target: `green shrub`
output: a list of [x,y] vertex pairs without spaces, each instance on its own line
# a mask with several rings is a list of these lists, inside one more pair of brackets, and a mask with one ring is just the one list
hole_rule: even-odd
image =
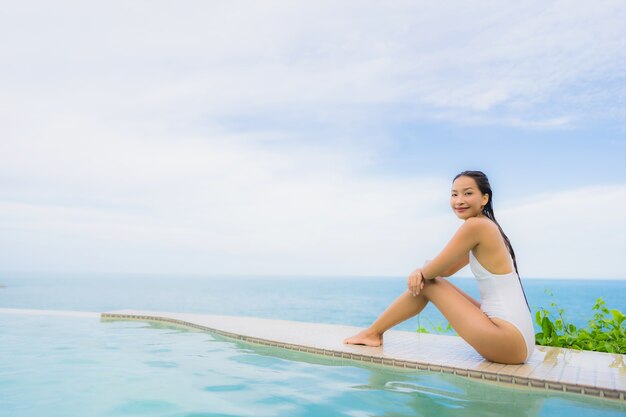
[[[614,353],[626,354],[626,317],[623,313],[616,309],[609,310],[605,305],[604,301],[600,296],[592,308],[595,312],[592,320],[588,320],[588,328],[578,328],[574,325],[567,322],[563,316],[564,309],[557,307],[554,301],[550,305],[558,311],[558,318],[542,307],[536,312],[535,319],[542,330],[535,335],[537,345],[549,346]],[[552,296],[551,291],[545,290]]]
[[[431,328],[436,334],[447,333],[451,331],[453,335],[457,335],[449,322],[445,328],[442,327],[441,323],[439,323],[435,326],[432,322],[433,321],[428,320],[429,324],[430,324]],[[420,315],[418,315],[418,327],[416,331],[419,333],[430,333],[426,328],[421,326],[420,321]]]

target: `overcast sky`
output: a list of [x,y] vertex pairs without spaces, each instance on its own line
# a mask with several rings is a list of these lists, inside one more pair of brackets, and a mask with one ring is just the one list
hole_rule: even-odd
[[[471,3],[331,1],[248,1],[12,2],[3,5],[0,28],[0,276],[15,273],[119,273],[404,276],[438,253],[461,224],[449,207],[451,180],[462,169],[484,170],[492,182],[496,217],[514,244],[521,278],[626,278],[626,26],[626,5],[620,1],[571,2],[549,1],[510,3],[477,1]],[[471,276],[467,267],[458,274]]]

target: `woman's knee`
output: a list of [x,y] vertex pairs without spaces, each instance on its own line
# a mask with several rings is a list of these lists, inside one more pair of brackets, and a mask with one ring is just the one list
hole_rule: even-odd
[[433,279],[425,279],[424,282],[424,287],[421,292],[423,292],[426,296],[433,291],[435,291],[443,285],[445,285],[442,278],[437,277]]
[[440,277],[434,277],[436,278],[428,279],[424,279],[424,281],[422,281],[426,284],[441,284],[446,282],[446,280],[444,278]]

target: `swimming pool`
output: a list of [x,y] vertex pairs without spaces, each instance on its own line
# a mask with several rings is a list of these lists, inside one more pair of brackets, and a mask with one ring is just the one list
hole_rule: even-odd
[[406,371],[366,365],[352,361],[236,342],[206,333],[140,322],[101,322],[97,316],[78,317],[0,314],[0,416],[12,417],[35,416],[177,416],[370,416],[374,415],[413,416],[562,416],[574,414],[578,416],[623,416],[626,410],[623,404],[566,393],[538,391],[498,386],[451,375],[420,371]]

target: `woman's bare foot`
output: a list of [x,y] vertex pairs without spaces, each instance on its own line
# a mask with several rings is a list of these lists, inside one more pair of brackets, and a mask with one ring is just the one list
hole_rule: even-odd
[[381,346],[383,343],[383,335],[373,332],[368,329],[366,329],[355,335],[344,340],[343,343],[346,344],[350,344],[363,345],[375,347]]

